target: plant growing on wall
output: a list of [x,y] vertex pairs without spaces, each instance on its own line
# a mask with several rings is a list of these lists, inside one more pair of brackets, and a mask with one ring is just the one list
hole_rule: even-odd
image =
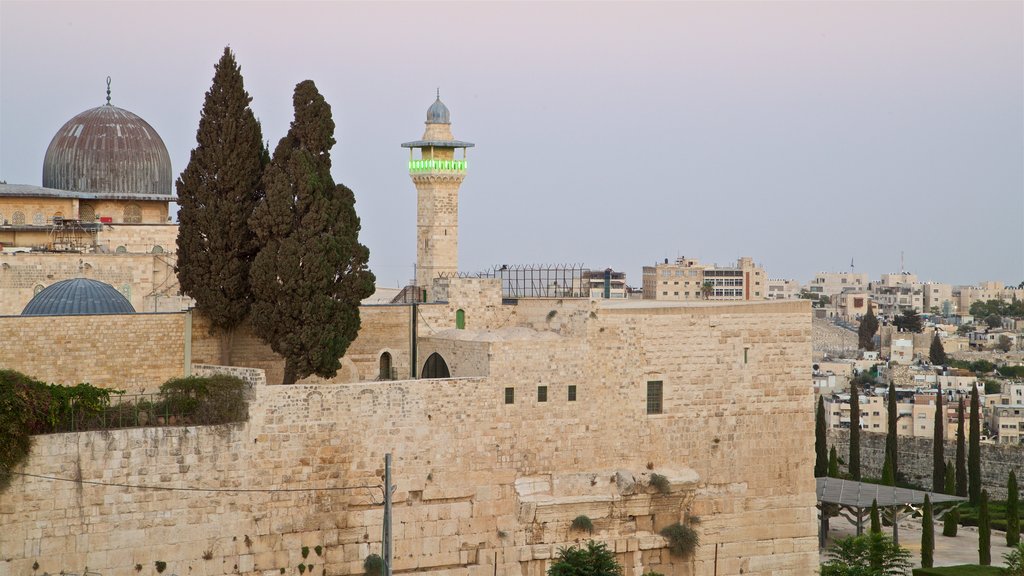
[[666,476],[655,473],[651,473],[649,481],[650,485],[656,489],[660,494],[667,494],[671,491],[671,486],[670,482]]
[[155,564],[155,568],[158,573],[163,573],[167,567],[167,563],[163,561],[156,561]]
[[301,549],[301,554],[303,559],[305,559],[308,557],[310,550],[311,549],[307,546],[302,546]]
[[572,522],[570,528],[573,530],[585,531],[592,534],[594,526],[590,518],[585,515],[578,515]]
[[376,554],[370,554],[365,559],[363,565],[365,576],[382,576],[384,565],[382,557]]
[[622,568],[616,560],[613,552],[609,550],[605,544],[592,541],[587,542],[586,547],[576,546],[560,549],[557,557],[548,570],[548,576],[621,576]]
[[668,542],[668,547],[671,554],[684,558],[689,557],[694,553],[699,546],[700,542],[699,535],[694,528],[687,524],[683,524],[678,522],[662,529],[660,533]]

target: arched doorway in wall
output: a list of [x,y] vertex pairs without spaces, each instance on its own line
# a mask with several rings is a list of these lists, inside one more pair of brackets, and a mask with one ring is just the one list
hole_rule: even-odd
[[388,352],[383,352],[380,357],[379,364],[379,373],[378,380],[393,380],[392,361],[392,355]]
[[458,309],[456,312],[456,329],[465,329],[465,313],[463,309]]
[[444,359],[436,352],[429,356],[424,364],[421,374],[421,378],[427,379],[450,378],[450,374],[449,369]]

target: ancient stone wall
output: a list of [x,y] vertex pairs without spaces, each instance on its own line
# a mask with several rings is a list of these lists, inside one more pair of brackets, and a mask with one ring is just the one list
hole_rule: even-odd
[[[30,459],[12,485],[0,495],[0,557],[0,576],[31,573],[33,561],[50,573],[88,569],[105,574],[133,574],[136,563],[150,576],[156,561],[167,562],[167,574],[296,574],[297,564],[313,564],[313,574],[358,574],[368,553],[379,552],[383,455],[395,455],[395,571],[429,570],[440,576],[541,576],[558,547],[591,537],[609,543],[631,576],[653,569],[671,576],[719,574],[813,574],[818,564],[812,468],[811,385],[806,365],[810,352],[810,318],[805,301],[652,309],[599,309],[579,338],[556,334],[492,338],[489,378],[256,387],[248,424],[216,427],[139,429],[37,437]],[[693,559],[672,558],[658,529],[699,515],[702,545]],[[662,410],[649,413],[648,381],[663,382]],[[668,476],[672,488],[664,495],[646,485],[652,471]],[[593,535],[571,531],[570,522],[584,513],[596,524]],[[137,485],[182,488],[190,491],[146,491]],[[535,394],[538,384],[550,386],[545,402]],[[504,402],[506,387],[517,389],[513,404]],[[98,484],[53,481],[39,476],[81,480]],[[567,394],[568,385],[580,387],[574,401]]]
[[18,253],[14,254],[0,254],[0,315],[18,315],[38,291],[58,281],[81,277],[101,281],[111,285],[127,297],[137,312],[167,311],[166,303],[180,306],[180,301],[176,297],[178,286],[174,270],[174,261],[166,255],[138,254],[107,254]]
[[164,381],[184,374],[184,345],[185,313],[162,313],[158,314],[62,316],[58,317],[37,316],[33,317],[12,316],[0,318],[0,343],[0,366],[20,371],[42,381],[70,385],[86,382],[102,387],[124,390],[130,393],[155,392]]
[[[981,448],[982,485],[994,499],[1006,499],[1006,485],[1010,471],[1014,470],[1018,477],[1024,472],[1024,453],[1018,445],[1005,445],[982,443]],[[932,485],[933,443],[931,438],[898,436],[898,465],[900,474],[916,485],[930,489]],[[863,475],[879,478],[884,461],[886,434],[861,433],[861,462]],[[847,459],[849,452],[849,430],[829,429],[829,445],[835,445],[840,458]],[[947,461],[954,462],[956,446],[955,440],[945,442],[944,452]]]

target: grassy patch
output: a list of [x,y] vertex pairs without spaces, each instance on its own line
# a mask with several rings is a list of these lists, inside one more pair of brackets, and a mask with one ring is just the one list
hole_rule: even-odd
[[932,568],[917,568],[913,569],[913,576],[999,576],[1002,572],[1001,568],[989,566],[969,565],[961,565],[959,566],[952,566]]

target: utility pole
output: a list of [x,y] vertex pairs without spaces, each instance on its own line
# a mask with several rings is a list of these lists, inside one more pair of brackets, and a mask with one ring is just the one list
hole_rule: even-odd
[[392,576],[392,499],[391,468],[392,456],[390,452],[385,454],[384,509],[384,513],[382,533],[382,551],[383,567],[382,576]]

